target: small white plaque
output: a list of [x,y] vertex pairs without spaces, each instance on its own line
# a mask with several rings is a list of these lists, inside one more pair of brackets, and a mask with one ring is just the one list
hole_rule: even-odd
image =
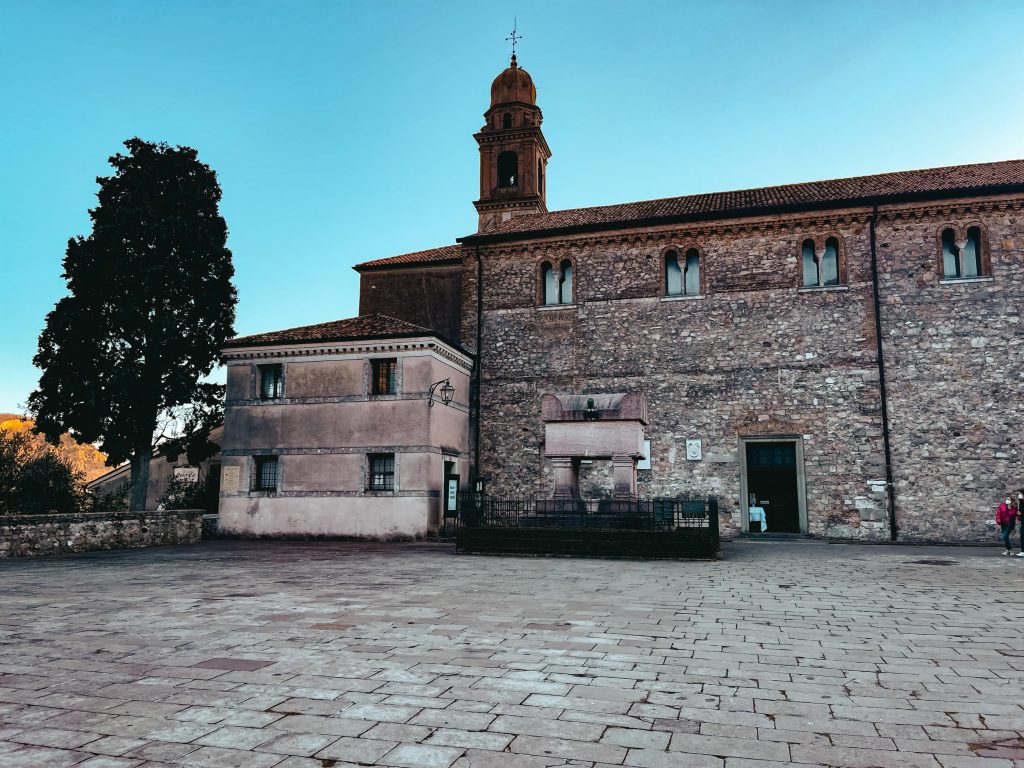
[[240,470],[238,466],[223,466],[222,471],[221,489],[225,491],[237,491],[239,487],[240,477]]
[[651,440],[647,439],[644,439],[643,444],[643,458],[639,459],[636,466],[637,470],[649,470],[652,468],[651,461]]
[[199,479],[199,469],[196,467],[175,467],[173,470],[173,475],[176,480],[183,482],[197,483]]
[[686,459],[692,461],[700,461],[702,458],[702,445],[700,439],[688,439],[686,442]]

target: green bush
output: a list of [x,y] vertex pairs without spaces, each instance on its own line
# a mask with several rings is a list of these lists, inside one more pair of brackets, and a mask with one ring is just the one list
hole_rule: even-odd
[[158,501],[158,506],[164,509],[203,509],[207,508],[209,492],[205,484],[198,482],[193,482],[172,478],[165,493]]
[[48,446],[41,447],[25,432],[0,429],[0,515],[69,514],[87,511],[88,499],[83,487],[83,475],[72,468],[68,462]]

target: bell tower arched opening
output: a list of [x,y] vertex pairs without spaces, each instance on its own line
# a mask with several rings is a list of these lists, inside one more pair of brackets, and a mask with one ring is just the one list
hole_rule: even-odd
[[498,155],[497,164],[498,186],[506,188],[518,186],[518,159],[517,154],[513,151],[504,151]]

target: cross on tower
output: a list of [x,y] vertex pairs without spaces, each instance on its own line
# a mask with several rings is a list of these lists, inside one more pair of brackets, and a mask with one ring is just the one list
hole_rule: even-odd
[[515,48],[517,41],[522,39],[522,36],[518,36],[516,33],[517,27],[517,20],[514,16],[514,27],[510,36],[504,39],[512,42],[512,58],[515,59]]

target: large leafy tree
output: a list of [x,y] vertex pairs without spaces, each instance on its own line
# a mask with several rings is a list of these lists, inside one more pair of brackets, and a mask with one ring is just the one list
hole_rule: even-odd
[[[185,413],[190,428],[204,434],[222,399],[222,387],[202,381],[217,363],[224,340],[232,335],[236,299],[231,254],[226,247],[227,227],[217,208],[222,194],[213,170],[198,160],[195,149],[157,144],[134,138],[125,142],[128,152],[110,157],[114,175],[99,178],[98,205],[90,211],[92,234],[70,239],[63,264],[69,292],[47,317],[34,362],[43,371],[38,388],[28,399],[38,427],[51,442],[67,431],[80,441],[98,444],[112,466],[130,459],[132,483],[131,510],[144,509],[150,460],[160,425],[174,414]],[[193,456],[201,451],[191,444]]]

